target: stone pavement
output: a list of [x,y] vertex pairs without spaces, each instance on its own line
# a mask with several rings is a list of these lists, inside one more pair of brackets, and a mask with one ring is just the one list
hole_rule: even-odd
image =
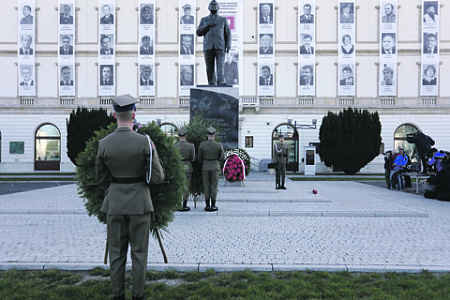
[[[274,190],[274,176],[267,173],[251,173],[244,186],[235,183],[225,186],[221,181],[217,204],[219,212],[203,212],[204,203],[197,203],[197,209],[190,200],[191,212],[177,212],[174,220],[163,234],[163,242],[169,263],[165,265],[156,239],[151,239],[148,269],[158,270],[173,269],[182,271],[214,269],[218,271],[256,270],[265,271],[312,270],[382,272],[388,271],[407,272],[419,272],[425,269],[434,272],[450,272],[450,203],[427,199],[420,195],[390,190],[359,182],[309,181],[295,182],[288,180],[286,190]],[[88,216],[75,184],[4,195],[0,195],[0,269],[49,269],[84,270],[96,267],[108,267],[103,264],[105,246],[106,228],[93,217]],[[319,190],[317,196],[310,192],[312,188]]]

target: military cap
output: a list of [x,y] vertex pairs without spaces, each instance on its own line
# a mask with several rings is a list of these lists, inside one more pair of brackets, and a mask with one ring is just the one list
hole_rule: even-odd
[[189,9],[191,10],[191,5],[189,4],[185,4],[183,7],[184,10]]
[[135,98],[128,94],[125,95],[117,96],[112,99],[112,103],[115,111],[118,112],[122,112],[126,111],[135,110],[135,103],[139,103],[138,102]]
[[207,134],[210,135],[214,135],[216,133],[216,129],[214,127],[210,126],[211,127],[207,128]]
[[280,136],[279,134],[279,138],[284,138],[284,135],[281,134]]
[[187,129],[184,127],[183,127],[178,130],[178,134],[181,138],[181,136],[185,136],[187,133]]

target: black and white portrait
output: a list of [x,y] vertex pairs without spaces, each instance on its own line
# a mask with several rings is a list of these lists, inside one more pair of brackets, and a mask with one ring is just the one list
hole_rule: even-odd
[[60,67],[60,86],[73,86],[74,84],[74,82],[72,76],[72,66],[66,65],[64,65]]
[[344,24],[347,23],[354,23],[354,5],[355,4],[346,2],[344,3],[340,3],[340,23]]
[[20,21],[20,24],[30,24],[28,25],[34,24],[34,18],[32,14],[32,10],[31,6],[27,5],[24,5],[22,8],[22,12],[23,16]]
[[239,84],[239,75],[238,66],[239,58],[239,54],[230,51],[227,55],[227,57],[226,61],[224,65],[224,74],[226,82],[226,83],[231,85],[235,84]]
[[22,65],[20,66],[20,70],[22,81],[20,82],[20,86],[34,86],[33,72],[33,68],[34,69],[32,65]]
[[260,43],[259,54],[263,54],[261,55],[268,54],[273,54],[273,34],[260,34]]
[[21,46],[19,50],[19,54],[22,55],[33,55],[34,51],[32,47],[33,42],[33,38],[31,35],[27,34],[21,34],[20,36]]
[[272,67],[268,65],[265,65],[261,66],[260,70],[259,85],[262,86],[273,86],[273,76],[271,68]]
[[71,25],[75,22],[74,21],[72,13],[73,9],[73,5],[71,4],[61,4],[60,7],[60,13],[59,24],[63,25],[64,24]]
[[439,24],[438,7],[438,2],[436,1],[424,1],[423,10],[423,22],[428,25]]
[[396,54],[396,34],[394,33],[382,33],[381,50],[382,54],[386,54],[388,55],[392,54]]
[[194,39],[194,35],[192,34],[181,34],[180,37],[181,41],[180,46],[180,54],[183,55],[190,55],[194,54],[194,45],[193,41]]
[[354,45],[352,41],[352,37],[348,34],[344,34],[342,37],[342,44],[341,48],[342,54],[352,54],[354,51]]
[[143,86],[152,86],[154,85],[153,78],[152,66],[150,65],[140,65],[140,85]]
[[153,39],[148,35],[143,35],[141,39],[141,45],[139,50],[139,54],[142,55],[152,55],[153,53]]
[[194,16],[191,15],[191,6],[190,4],[186,4],[182,7],[183,11],[183,15],[180,19],[180,24],[194,24]]
[[105,86],[110,86],[114,85],[114,72],[113,65],[100,65],[100,85]]
[[354,81],[353,66],[349,65],[344,65],[341,71],[341,79],[339,84],[342,86],[352,86],[354,85]]
[[112,34],[101,34],[100,39],[100,55],[113,55],[114,53],[114,35]]
[[193,86],[194,84],[194,76],[193,70],[194,66],[192,65],[181,65],[180,68],[180,85],[183,86]]
[[437,72],[436,65],[431,64],[425,65],[424,63],[423,68],[422,81],[422,85],[436,85],[437,83]]
[[382,23],[395,23],[396,21],[396,17],[394,4],[390,3],[385,3],[383,7],[382,8],[383,15],[382,16]]
[[71,34],[64,34],[60,35],[60,43],[61,45],[59,49],[59,54],[62,55],[72,55],[74,54],[73,41],[73,35]]
[[154,24],[153,9],[153,4],[141,4],[140,15],[140,24]]
[[313,65],[302,65],[300,71],[300,85],[303,86],[310,86],[314,85],[314,70]]
[[259,7],[260,11],[260,18],[259,23],[262,24],[273,24],[273,4],[271,3],[261,3]]
[[383,67],[382,72],[382,76],[381,85],[384,86],[390,86],[395,85],[394,82],[394,68],[389,66],[385,64]]
[[300,49],[300,54],[305,55],[309,55],[314,54],[314,48],[312,42],[313,42],[313,38],[312,35],[308,34],[302,34],[301,37],[301,45],[299,51]]
[[424,33],[423,36],[423,53],[426,54],[437,54],[438,52],[438,48],[437,44],[438,40],[438,33]]
[[101,13],[102,17],[100,19],[100,24],[114,24],[114,6],[110,4],[105,4],[107,5],[103,5],[101,9]]
[[310,12],[312,12],[312,5],[308,3],[303,5],[303,13],[304,14],[300,15],[300,23],[303,24],[310,24],[314,23],[314,15]]

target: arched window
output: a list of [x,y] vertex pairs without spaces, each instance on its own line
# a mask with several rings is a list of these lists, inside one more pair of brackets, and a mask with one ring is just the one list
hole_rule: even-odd
[[287,124],[282,124],[275,128],[272,134],[272,158],[273,156],[273,150],[275,143],[277,143],[280,135],[284,135],[285,143],[287,143],[289,148],[289,162],[286,167],[286,170],[295,172],[299,170],[299,160],[298,155],[299,149],[299,140],[298,131],[294,127]]
[[173,137],[177,136],[177,130],[178,130],[176,126],[170,123],[164,123],[160,125],[161,130],[167,135],[165,136]]
[[45,124],[37,129],[35,137],[35,170],[60,170],[61,152],[61,136],[60,132],[57,127],[51,124]]
[[410,157],[412,163],[413,162],[417,162],[417,158],[413,155],[415,148],[415,144],[411,143],[408,143],[406,139],[407,134],[410,134],[415,133],[418,129],[414,126],[410,124],[403,124],[396,129],[394,136],[394,149],[392,149],[396,151],[400,148],[404,148],[406,154]]

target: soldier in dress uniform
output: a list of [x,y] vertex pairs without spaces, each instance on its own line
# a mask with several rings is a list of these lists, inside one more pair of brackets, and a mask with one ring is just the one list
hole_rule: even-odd
[[276,182],[276,189],[286,189],[285,185],[286,167],[287,162],[288,164],[289,158],[289,150],[288,146],[284,141],[284,135],[279,135],[279,142],[274,145],[273,154],[274,152],[274,162],[277,163]]
[[220,168],[219,162],[224,159],[224,151],[221,143],[214,141],[216,129],[210,126],[207,130],[207,134],[208,140],[201,143],[199,147],[198,160],[202,165],[202,175],[206,205],[205,210],[208,211],[217,211],[218,209],[216,206],[216,200],[218,189],[218,184]]
[[99,141],[96,163],[96,175],[98,184],[105,193],[105,197],[101,209],[107,216],[107,229],[110,264],[110,273],[113,291],[114,299],[125,299],[125,275],[128,244],[130,244],[132,253],[132,291],[133,299],[144,299],[145,278],[146,278],[150,220],[153,207],[146,177],[151,173],[152,183],[161,183],[164,179],[164,173],[154,144],[147,136],[136,132],[132,130],[132,122],[135,117],[135,107],[136,99],[129,95],[113,97],[114,116],[117,120],[118,127],[115,131]]
[[191,209],[187,205],[189,194],[189,189],[193,171],[192,163],[195,159],[195,148],[194,144],[186,142],[187,136],[187,131],[185,127],[183,127],[178,130],[178,134],[180,141],[174,145],[178,148],[181,155],[182,160],[185,166],[185,172],[187,187],[184,193],[183,198],[183,208],[179,211],[188,211]]

